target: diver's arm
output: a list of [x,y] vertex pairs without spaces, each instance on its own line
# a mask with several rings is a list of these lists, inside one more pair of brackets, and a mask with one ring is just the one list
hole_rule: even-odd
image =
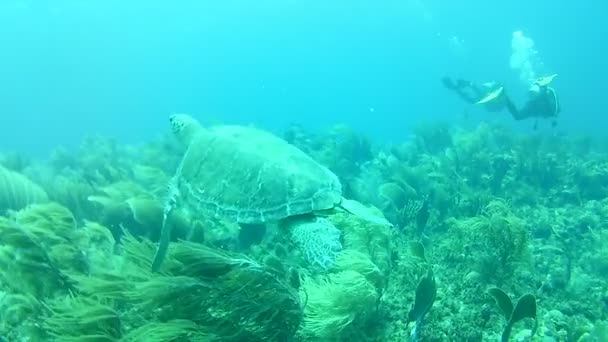
[[505,94],[504,97],[505,105],[507,109],[515,120],[523,120],[533,116],[530,110],[531,109],[528,105],[524,106],[521,110],[519,110],[509,97]]
[[507,109],[513,117],[514,118],[517,120],[517,118],[519,115],[519,111],[515,105],[511,100],[507,94],[505,89],[504,91],[503,89],[504,102]]
[[529,101],[519,110],[515,113],[511,112],[515,120],[522,120],[535,117],[538,117],[538,112],[537,114],[538,109],[536,105],[533,103]]

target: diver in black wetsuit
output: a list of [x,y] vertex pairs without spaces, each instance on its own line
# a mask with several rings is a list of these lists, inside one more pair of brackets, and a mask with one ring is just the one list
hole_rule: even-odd
[[[532,86],[528,91],[529,97],[527,101],[522,108],[518,109],[508,97],[506,94],[504,94],[506,107],[509,111],[515,120],[522,120],[530,118],[552,119],[552,126],[557,126],[557,121],[556,120],[561,110],[560,104],[555,89],[537,81]],[[535,123],[535,129],[537,124]]]
[[[532,118],[552,119],[552,127],[557,125],[556,119],[559,114],[561,109],[558,97],[554,88],[548,86],[556,75],[545,77],[541,77],[535,81],[528,91],[529,98],[522,108],[518,109],[517,107],[507,95],[503,87],[497,82],[484,83],[481,88],[469,81],[459,80],[455,82],[448,78],[443,78],[442,82],[446,88],[455,92],[468,103],[484,105],[488,111],[496,112],[506,108],[515,120],[521,120]],[[537,122],[534,127],[536,128]]]

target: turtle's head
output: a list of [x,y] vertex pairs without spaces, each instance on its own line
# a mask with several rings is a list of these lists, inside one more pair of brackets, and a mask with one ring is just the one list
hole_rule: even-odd
[[169,119],[171,126],[172,131],[176,137],[180,142],[186,146],[188,146],[193,139],[200,131],[202,127],[198,121],[190,116],[186,114],[172,114]]

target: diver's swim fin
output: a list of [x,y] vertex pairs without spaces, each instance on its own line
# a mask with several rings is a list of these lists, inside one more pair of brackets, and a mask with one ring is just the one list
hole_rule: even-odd
[[474,104],[485,104],[492,101],[496,99],[503,94],[505,88],[501,86],[495,90],[491,91],[478,101]]
[[552,80],[559,74],[554,74],[552,75],[538,78],[534,83],[538,85],[539,86],[545,86],[552,82]]

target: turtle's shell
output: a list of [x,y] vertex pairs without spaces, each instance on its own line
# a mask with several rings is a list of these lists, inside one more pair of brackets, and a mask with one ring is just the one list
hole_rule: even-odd
[[332,208],[342,200],[341,185],[336,175],[299,149],[276,136],[268,132],[251,127],[223,125],[209,128],[202,128],[191,138],[176,179],[180,197],[190,208],[203,214],[228,219],[239,223],[254,224],[280,220],[284,218]]

